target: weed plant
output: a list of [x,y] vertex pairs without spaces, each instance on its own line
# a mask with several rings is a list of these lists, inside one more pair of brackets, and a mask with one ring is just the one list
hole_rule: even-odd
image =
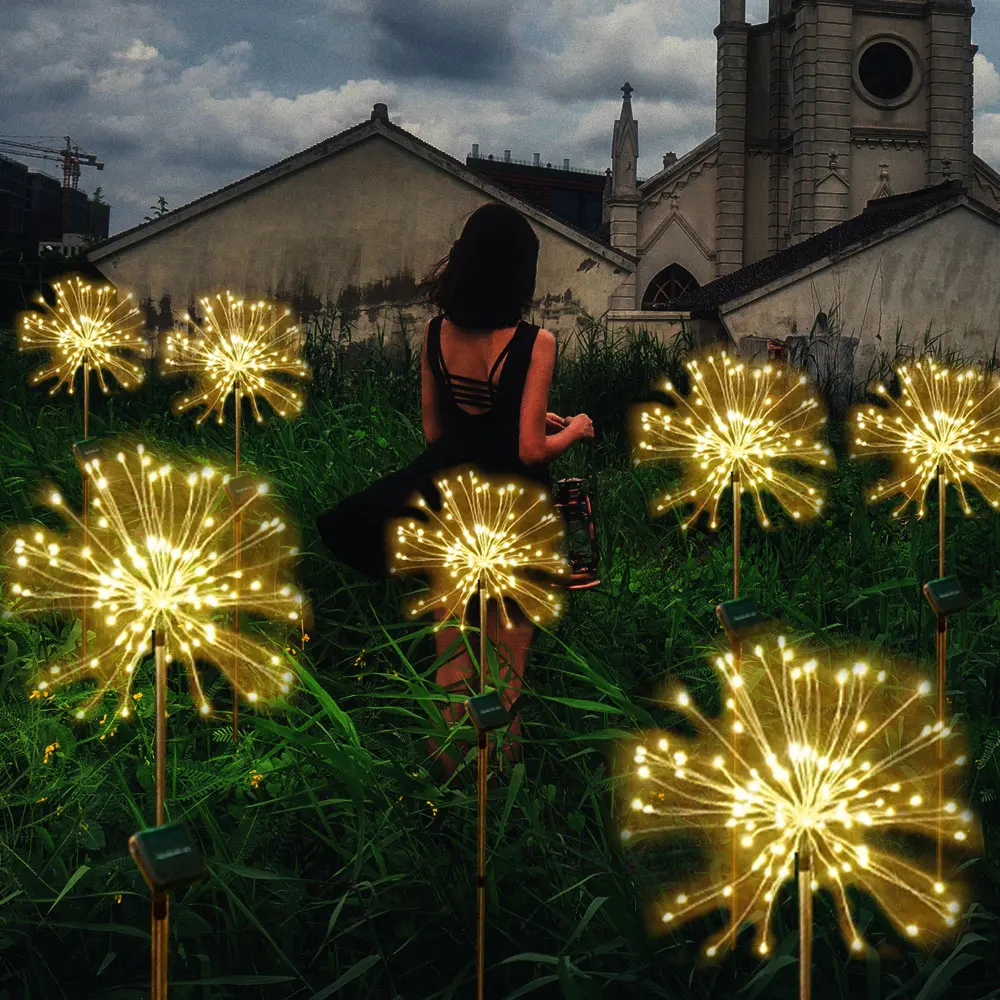
[[[448,738],[427,623],[400,622],[401,600],[413,581],[369,582],[329,559],[315,534],[315,516],[421,452],[418,357],[403,347],[352,344],[349,326],[329,314],[311,322],[306,345],[316,374],[302,418],[248,426],[240,449],[244,469],[265,475],[304,530],[300,575],[315,612],[303,653],[293,640],[284,655],[298,660],[305,687],[288,714],[241,711],[241,740],[233,745],[221,677],[207,688],[220,713],[206,723],[196,713],[180,676],[170,678],[167,816],[186,824],[202,845],[211,878],[171,900],[171,996],[181,1000],[463,999],[475,995],[475,760],[442,785],[424,751],[425,737]],[[680,533],[678,515],[650,520],[647,498],[676,479],[677,472],[630,464],[624,414],[664,373],[678,380],[688,341],[663,344],[643,330],[615,333],[591,320],[557,368],[552,410],[592,415],[597,434],[593,448],[574,448],[553,470],[556,475],[591,475],[602,556],[600,589],[572,595],[563,622],[534,641],[522,701],[524,762],[504,771],[489,803],[488,996],[492,998],[794,998],[797,994],[796,897],[789,886],[775,912],[780,944],[765,963],[743,950],[716,967],[699,966],[697,943],[722,914],[665,936],[646,933],[646,902],[653,892],[699,861],[698,846],[670,840],[625,853],[618,838],[623,780],[611,767],[615,747],[644,728],[677,723],[656,697],[665,678],[680,678],[709,706],[719,697],[707,656],[721,642],[713,608],[731,588],[731,531]],[[102,739],[96,727],[70,725],[73,691],[42,702],[29,696],[27,680],[39,663],[80,643],[80,624],[54,617],[0,622],[0,1000],[139,1000],[149,995],[149,894],[127,852],[128,835],[152,823],[154,681],[148,662],[136,687],[136,718]],[[825,896],[816,900],[815,1000],[985,1000],[1000,997],[1000,808],[1000,519],[981,508],[967,520],[953,503],[948,514],[949,564],[974,595],[974,605],[950,624],[949,695],[966,720],[976,763],[965,791],[983,819],[986,849],[966,870],[974,898],[955,939],[929,955],[901,940],[875,906],[862,900],[860,926],[878,947],[860,962],[849,958]],[[864,506],[863,494],[879,468],[845,461],[843,424],[833,421],[830,433],[839,458],[823,523],[792,527],[776,510],[771,533],[744,517],[743,589],[795,634],[838,646],[857,641],[893,650],[933,670],[934,624],[919,587],[936,573],[936,526]],[[53,398],[24,384],[31,359],[17,355],[11,330],[0,332],[0,529],[35,518],[57,524],[33,499],[40,480],[55,480],[78,510],[82,484],[69,447],[83,436],[79,396]],[[92,398],[91,437],[133,432],[195,460],[232,455],[232,428],[171,417],[167,403],[179,386],[154,375],[138,392]]]

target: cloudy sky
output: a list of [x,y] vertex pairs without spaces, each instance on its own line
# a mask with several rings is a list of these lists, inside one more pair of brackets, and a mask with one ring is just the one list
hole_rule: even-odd
[[[102,173],[83,167],[80,185],[88,194],[99,184],[112,207],[111,233],[136,226],[161,194],[172,209],[369,118],[374,102],[385,102],[392,121],[462,161],[478,141],[482,155],[510,150],[513,158],[528,161],[539,151],[542,161],[600,170],[610,165],[611,135],[626,78],[635,89],[632,105],[640,126],[640,177],[660,170],[664,151],[682,154],[714,132],[717,3],[712,0],[247,0],[2,0],[4,14],[0,45],[0,134],[59,147],[65,134],[107,164]],[[975,152],[1000,169],[1000,0],[977,0],[972,39],[980,48],[975,64]],[[748,0],[748,20],[766,21],[767,0]],[[30,159],[28,165],[61,177],[59,164]]]

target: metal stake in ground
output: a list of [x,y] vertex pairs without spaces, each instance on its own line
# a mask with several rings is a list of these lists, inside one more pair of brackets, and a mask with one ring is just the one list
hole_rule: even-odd
[[[947,657],[947,617],[940,613],[936,615],[936,674],[937,719],[942,727],[945,723],[945,704]],[[944,578],[945,571],[946,482],[944,468],[938,466],[938,497],[939,519],[938,542],[939,555],[938,562],[938,578]],[[941,882],[943,867],[942,849],[943,845],[943,831],[939,814],[938,823],[936,852],[937,880]],[[944,774],[942,769],[938,776],[938,807],[940,811],[944,804]],[[943,760],[943,744],[939,741],[937,748],[939,766]]]
[[[166,636],[162,629],[153,629],[153,640],[155,664],[155,823],[158,828],[165,824],[165,768],[166,746]],[[167,1000],[168,964],[169,898],[165,891],[153,890],[152,902],[152,1000]]]
[[[733,516],[734,545],[733,554],[733,600],[739,599],[740,581],[741,504],[742,492],[740,470],[736,466],[732,474]],[[737,849],[738,832],[735,826],[732,831],[731,844],[731,894],[730,903],[731,921],[733,925],[734,942],[738,931],[737,922]],[[738,762],[738,731],[739,725],[738,714],[734,712],[734,716],[731,739],[733,773],[736,773]],[[734,662],[734,670],[739,674],[741,663],[741,640],[736,632],[731,634],[731,646]]]
[[[240,613],[238,597],[241,579],[242,533],[242,509],[238,509],[235,515],[234,529],[235,543],[235,578],[236,602],[234,608],[234,632],[236,651],[233,661],[233,675],[232,736],[234,743],[238,741],[239,698],[238,694]],[[235,477],[239,477],[240,459],[241,413],[241,396],[238,382],[235,389]]]
[[[477,1000],[484,1000],[485,978],[486,867],[487,771],[488,766],[487,751],[487,730],[478,728],[478,789],[477,830]],[[479,677],[479,693],[484,695],[486,672],[487,601],[484,580],[480,578],[478,591],[480,620]]]
[[811,1000],[811,974],[813,930],[812,852],[810,846],[804,846],[797,854],[798,875],[799,933],[800,950],[799,973],[799,1000]]

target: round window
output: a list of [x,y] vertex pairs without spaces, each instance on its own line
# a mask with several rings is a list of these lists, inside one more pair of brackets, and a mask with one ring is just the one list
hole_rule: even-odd
[[899,100],[907,92],[913,82],[915,71],[913,62],[908,52],[900,45],[890,41],[878,41],[867,48],[863,53],[858,63],[857,72],[859,81],[866,91],[877,100],[887,102]]

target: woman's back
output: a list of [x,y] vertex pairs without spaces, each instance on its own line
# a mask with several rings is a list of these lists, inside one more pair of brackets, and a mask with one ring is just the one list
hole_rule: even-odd
[[[488,332],[467,331],[460,328],[444,317],[441,321],[439,337],[441,358],[447,371],[454,379],[483,384],[499,378],[512,340],[520,324],[501,328]],[[473,416],[487,408],[480,403],[464,403],[459,400],[459,406]]]
[[525,476],[545,483],[549,482],[547,463],[527,463],[521,458],[521,428],[522,406],[539,327],[525,322],[483,333],[462,330],[442,315],[430,321],[427,333],[427,363],[433,378],[436,413],[440,420],[440,435],[433,452],[448,452],[447,462],[467,461],[497,470]]
[[421,363],[422,422],[428,448],[408,466],[382,478],[360,493],[347,497],[318,520],[319,532],[333,553],[345,563],[373,576],[387,575],[386,528],[395,518],[424,516],[412,500],[418,492],[435,510],[440,501],[436,475],[463,465],[550,485],[548,465],[576,441],[593,436],[589,418],[581,414],[568,421],[546,412],[557,348],[553,334],[525,321],[503,326],[530,311],[534,298],[539,242],[529,222],[519,212],[501,203],[488,203],[476,210],[428,282],[427,300],[441,311],[426,327]]

